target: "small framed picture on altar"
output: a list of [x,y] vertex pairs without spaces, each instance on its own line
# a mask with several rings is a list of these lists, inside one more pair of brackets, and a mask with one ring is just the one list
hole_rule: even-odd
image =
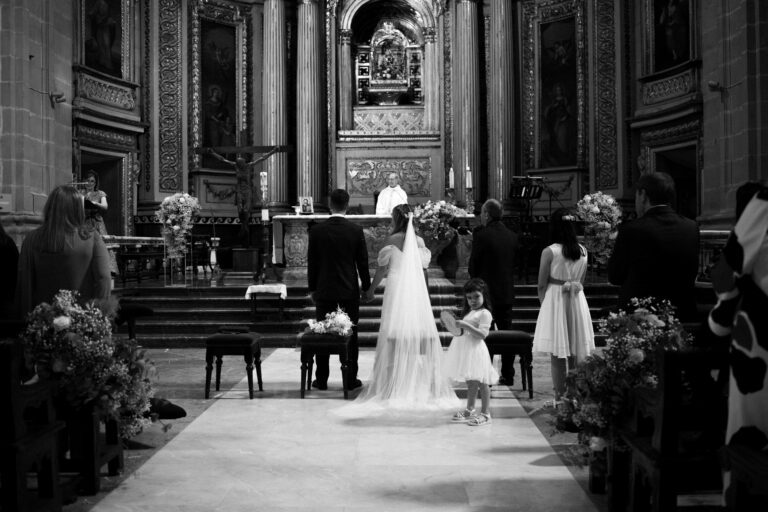
[[299,201],[300,211],[301,214],[310,214],[314,213],[313,206],[313,198],[310,196],[303,196],[299,197]]

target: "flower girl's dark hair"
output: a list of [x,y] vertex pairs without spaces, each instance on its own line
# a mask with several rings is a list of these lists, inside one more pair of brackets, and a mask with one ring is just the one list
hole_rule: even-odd
[[583,253],[578,241],[574,222],[576,217],[567,209],[561,208],[553,213],[550,220],[551,228],[552,242],[561,244],[564,257],[573,261],[579,260]]
[[488,285],[481,278],[472,278],[466,282],[463,288],[463,307],[461,315],[463,317],[471,310],[466,299],[466,295],[473,292],[480,292],[483,297],[483,306],[485,309],[492,310],[492,307]]

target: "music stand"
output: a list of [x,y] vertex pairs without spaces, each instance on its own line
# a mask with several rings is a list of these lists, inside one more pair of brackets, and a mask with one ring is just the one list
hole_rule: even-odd
[[509,199],[515,200],[525,204],[526,220],[530,221],[533,217],[532,212],[534,203],[541,198],[544,188],[544,178],[535,176],[512,176],[511,181]]

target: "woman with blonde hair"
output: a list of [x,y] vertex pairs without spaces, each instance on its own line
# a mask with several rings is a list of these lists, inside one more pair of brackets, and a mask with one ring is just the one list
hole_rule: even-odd
[[51,192],[44,207],[42,226],[28,234],[22,245],[19,261],[17,289],[17,304],[20,314],[24,316],[42,302],[50,302],[59,290],[66,289],[79,292],[82,301],[107,298],[110,294],[111,284],[108,252],[100,235],[86,224],[83,196],[73,186],[61,185]]

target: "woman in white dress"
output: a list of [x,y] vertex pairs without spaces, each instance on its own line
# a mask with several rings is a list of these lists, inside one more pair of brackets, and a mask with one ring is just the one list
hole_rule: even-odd
[[534,335],[533,351],[551,353],[551,369],[556,401],[565,392],[565,377],[568,370],[587,357],[594,349],[594,334],[591,316],[583,288],[587,265],[587,251],[577,240],[574,222],[576,218],[565,209],[560,209],[552,214],[551,225],[553,243],[542,251],[538,280],[538,296],[541,304]]
[[443,352],[431,305],[423,270],[428,266],[431,254],[420,237],[415,234],[409,205],[397,205],[392,211],[393,225],[392,232],[378,256],[378,268],[365,298],[372,300],[375,289],[386,276],[381,323],[377,342],[374,366],[369,380],[358,398],[343,413],[374,415],[378,413],[439,411],[454,410],[460,403],[441,367]]

